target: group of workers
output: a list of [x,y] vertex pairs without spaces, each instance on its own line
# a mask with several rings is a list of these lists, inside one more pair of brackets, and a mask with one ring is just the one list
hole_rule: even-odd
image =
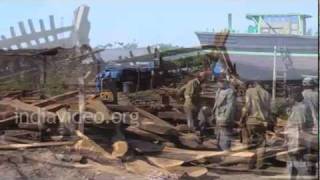
[[[274,104],[268,91],[266,91],[261,83],[257,82],[248,83],[245,94],[245,103],[241,111],[240,121],[236,122],[237,102],[237,94],[233,85],[224,80],[218,80],[218,84],[219,88],[216,93],[214,106],[203,108],[200,101],[201,85],[207,78],[206,73],[200,72],[196,78],[191,80],[180,89],[185,98],[184,109],[187,120],[187,124],[190,131],[200,131],[201,134],[206,124],[215,124],[215,134],[220,150],[229,151],[231,147],[231,143],[234,136],[233,130],[237,122],[241,129],[242,141],[250,147],[256,149],[256,158],[250,165],[251,168],[264,168],[264,158],[266,142],[266,135],[267,129],[274,127],[275,122],[275,118],[272,112],[272,108]],[[302,162],[305,162],[302,157],[305,152],[310,151],[311,144],[301,142],[303,134],[308,134],[314,137],[318,134],[318,123],[319,119],[317,83],[311,78],[305,78],[302,83],[303,91],[299,91],[291,93],[288,99],[290,109],[289,116],[286,128],[286,141],[288,146],[289,156],[288,166],[290,174],[294,177],[301,175],[314,175],[314,164],[310,166],[303,173],[300,166]],[[204,113],[212,117],[214,118],[203,118]],[[208,108],[210,113],[208,114]]]

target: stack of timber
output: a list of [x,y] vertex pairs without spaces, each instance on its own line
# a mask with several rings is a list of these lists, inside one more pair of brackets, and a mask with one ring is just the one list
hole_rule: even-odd
[[[211,135],[203,137],[196,132],[191,133],[185,130],[186,120],[182,107],[175,104],[157,104],[152,107],[125,105],[105,105],[100,99],[93,95],[87,95],[82,107],[84,111],[80,113],[79,108],[78,90],[45,99],[39,98],[35,95],[25,95],[18,92],[3,97],[0,102],[0,107],[3,111],[0,115],[0,127],[4,133],[5,144],[0,144],[0,151],[17,150],[33,148],[42,148],[57,147],[76,154],[91,161],[88,165],[103,169],[110,166],[119,167],[128,172],[145,177],[165,177],[169,179],[178,179],[184,177],[197,178],[210,175],[209,169],[232,169],[229,171],[236,171],[232,166],[241,164],[248,168],[256,156],[255,148],[242,144],[236,135],[233,141],[231,151],[220,151],[212,130]],[[266,135],[268,147],[266,150],[265,159],[276,158],[285,163],[288,153],[283,136],[270,132]],[[58,159],[54,164],[83,168],[89,167],[84,165],[60,162]],[[70,157],[59,159],[79,161],[83,158]],[[121,116],[120,121],[113,122],[115,113]],[[79,128],[82,122],[84,129]],[[24,116],[17,116],[20,112]]]

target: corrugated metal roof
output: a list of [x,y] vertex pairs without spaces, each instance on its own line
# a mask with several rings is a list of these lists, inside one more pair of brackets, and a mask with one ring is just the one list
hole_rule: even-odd
[[[149,53],[147,47],[142,47],[144,48],[126,49],[122,48],[108,49],[107,49],[101,52],[100,55],[105,62],[119,60],[120,56],[122,60],[126,59],[130,59],[131,57],[130,53],[131,51],[134,57],[148,55]],[[154,47],[150,47],[151,53],[154,53],[155,48]]]

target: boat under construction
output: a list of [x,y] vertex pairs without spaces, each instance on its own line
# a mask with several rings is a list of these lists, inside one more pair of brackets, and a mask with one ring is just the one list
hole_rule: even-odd
[[309,75],[316,76],[318,73],[318,40],[317,36],[312,34],[307,28],[306,23],[306,19],[312,17],[304,14],[287,14],[283,15],[269,14],[248,14],[246,18],[253,21],[255,25],[249,25],[247,33],[236,33],[232,28],[232,17],[229,13],[229,35],[223,43],[216,42],[220,37],[225,36],[225,33],[203,32],[195,32],[203,49],[206,48],[219,45],[224,48],[227,52],[232,63],[236,65],[238,72],[242,79],[249,80],[259,80],[268,81],[273,79],[273,69],[276,68],[277,76],[285,78],[287,80],[300,80],[303,75]]

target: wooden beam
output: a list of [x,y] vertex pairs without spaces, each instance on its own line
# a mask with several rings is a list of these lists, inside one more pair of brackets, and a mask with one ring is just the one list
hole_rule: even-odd
[[77,95],[78,95],[78,91],[71,91],[60,95],[54,96],[44,100],[37,102],[33,104],[34,106],[43,107],[48,106],[48,105],[56,103],[58,101],[66,100],[67,99],[74,97]]
[[146,131],[143,130],[136,127],[130,126],[126,128],[126,132],[127,131],[129,132],[137,135],[141,137],[140,138],[148,140],[155,141],[168,142],[170,141],[156,134]]
[[4,100],[0,101],[1,106],[2,105],[9,106],[15,109],[16,112],[29,113],[31,113],[37,115],[37,117],[43,120],[49,120],[47,119],[54,120],[56,119],[56,114],[49,112],[44,109],[42,109],[33,105],[27,104],[20,101],[20,100],[15,99],[13,100]]
[[135,110],[135,111],[139,113],[140,118],[139,119],[139,126],[138,128],[148,131],[158,134],[163,135],[178,135],[178,133],[174,126],[173,126],[169,123],[146,111],[142,109],[136,107]]

